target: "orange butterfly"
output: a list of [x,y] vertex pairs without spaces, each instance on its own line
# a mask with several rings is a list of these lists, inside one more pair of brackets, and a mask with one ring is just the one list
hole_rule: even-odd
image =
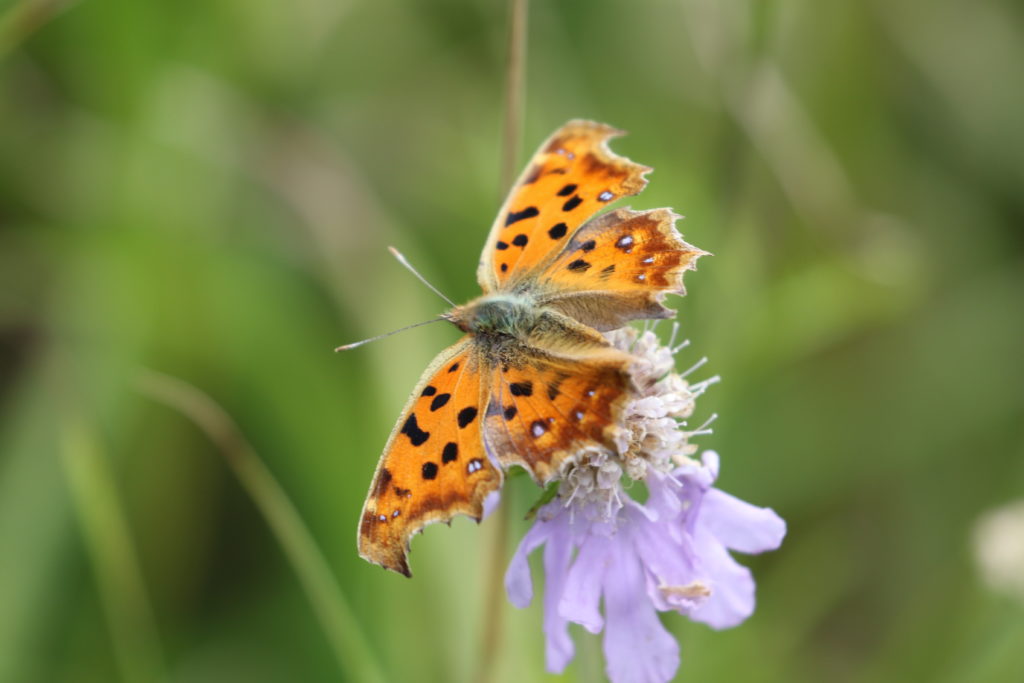
[[682,276],[704,252],[684,242],[674,226],[677,215],[667,208],[636,212],[623,208],[590,218],[615,200],[641,192],[650,169],[610,152],[606,140],[623,133],[603,124],[575,119],[558,130],[541,146],[507,198],[485,244],[477,275],[483,295],[443,316],[467,334],[433,360],[413,392],[386,444],[365,503],[357,537],[361,557],[410,577],[407,556],[410,538],[426,525],[462,514],[481,520],[487,498],[501,487],[504,469],[522,465],[541,486],[555,478],[566,459],[588,446],[611,447],[622,408],[632,388],[629,372],[632,356],[612,348],[601,333],[640,318],[667,318],[675,313],[661,305],[666,293],[684,293]]

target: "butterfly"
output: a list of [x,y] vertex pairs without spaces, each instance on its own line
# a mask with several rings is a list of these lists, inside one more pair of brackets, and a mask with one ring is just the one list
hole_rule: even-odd
[[684,294],[682,276],[704,252],[684,242],[674,225],[679,217],[668,208],[634,212],[627,207],[600,213],[618,199],[640,193],[650,170],[610,151],[607,140],[623,133],[606,124],[574,119],[557,130],[542,144],[509,193],[485,244],[476,275],[483,295],[442,315],[466,334],[432,360],[403,409],[380,458],[359,522],[358,547],[362,558],[410,577],[407,555],[411,537],[427,525],[465,514],[479,521],[496,501],[505,470],[518,464],[541,486],[551,482],[571,457],[589,447],[612,447],[624,405],[633,390],[629,370],[633,357],[612,347],[602,334],[637,319],[662,319],[675,314],[662,303],[667,293]]

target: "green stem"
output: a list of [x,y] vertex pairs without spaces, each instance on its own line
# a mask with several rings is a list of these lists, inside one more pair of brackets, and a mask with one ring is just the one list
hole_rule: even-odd
[[[504,124],[500,182],[502,193],[508,192],[518,166],[518,151],[521,144],[525,88],[528,22],[528,0],[510,0],[506,71]],[[499,656],[504,604],[504,569],[510,522],[509,501],[505,500],[494,513],[491,524],[495,531],[492,543],[484,596],[483,629],[480,660],[476,680],[480,683],[490,683]]]

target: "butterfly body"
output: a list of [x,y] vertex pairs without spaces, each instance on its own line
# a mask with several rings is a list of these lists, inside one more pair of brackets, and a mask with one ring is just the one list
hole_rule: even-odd
[[527,334],[537,323],[539,317],[536,302],[531,296],[499,292],[482,296],[466,305],[455,308],[444,316],[465,332],[481,335],[491,335],[511,337],[521,337]]
[[605,141],[619,132],[607,125],[571,120],[544,143],[514,187],[490,233],[478,271],[483,295],[443,315],[466,335],[433,360],[410,397],[384,449],[363,510],[358,539],[360,554],[372,562],[410,576],[406,554],[411,536],[428,524],[465,514],[479,521],[497,498],[505,469],[522,466],[538,484],[545,485],[577,454],[595,448],[613,448],[620,433],[620,414],[632,391],[629,354],[613,349],[601,333],[639,318],[666,318],[674,313],[660,303],[667,293],[683,293],[682,276],[704,252],[685,243],[673,225],[678,216],[666,208],[637,212],[622,208],[590,218],[616,198],[640,192],[648,169],[610,152]]

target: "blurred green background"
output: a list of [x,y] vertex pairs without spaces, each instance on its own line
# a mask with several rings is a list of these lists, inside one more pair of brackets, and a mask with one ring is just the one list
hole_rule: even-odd
[[[396,244],[441,289],[460,302],[476,295],[475,263],[500,200],[499,179],[507,9],[501,2],[327,0],[172,2],[1,0],[0,5],[0,681],[362,681],[376,665],[386,681],[472,681],[486,619],[503,623],[494,680],[601,680],[599,640],[580,636],[577,660],[563,679],[544,674],[540,611],[484,606],[495,520],[430,528],[412,544],[413,581],[366,564],[355,554],[356,521],[377,457],[407,393],[434,354],[458,336],[451,327],[429,326],[337,356],[332,347],[433,316],[444,306],[386,254]],[[790,524],[782,550],[749,561],[759,581],[759,610],[744,627],[717,633],[667,614],[682,643],[681,681],[1020,681],[1024,675],[1024,605],[984,583],[972,554],[972,527],[984,511],[1024,496],[1024,127],[1024,13],[1017,2],[623,1],[531,3],[523,156],[569,117],[597,118],[630,131],[614,149],[656,169],[634,208],[670,206],[688,217],[679,227],[689,241],[714,253],[687,277],[689,296],[675,301],[690,348],[679,354],[681,367],[710,356],[706,372],[724,378],[698,405],[698,415],[721,415],[703,445],[722,453],[724,490],[777,510]],[[229,414],[306,522],[351,613],[331,640],[266,520],[210,438],[191,419],[140,390],[143,367],[183,379],[209,395]],[[510,553],[537,491],[520,477],[507,487]],[[331,641],[354,648],[337,661]]]

